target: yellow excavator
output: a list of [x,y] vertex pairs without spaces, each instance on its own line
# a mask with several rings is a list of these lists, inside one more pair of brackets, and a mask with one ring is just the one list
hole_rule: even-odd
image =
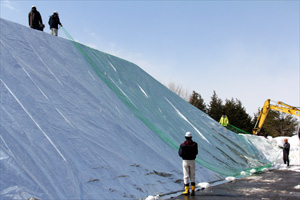
[[270,110],[270,109],[293,115],[300,117],[300,108],[298,107],[291,106],[282,102],[278,101],[277,104],[278,105],[271,105],[270,102],[272,100],[268,99],[267,99],[264,104],[257,119],[255,126],[252,133],[256,135],[259,134],[267,116]]

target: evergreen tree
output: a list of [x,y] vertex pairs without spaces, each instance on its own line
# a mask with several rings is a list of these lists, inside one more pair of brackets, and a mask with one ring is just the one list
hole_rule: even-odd
[[237,99],[235,101],[233,98],[230,100],[226,99],[226,102],[224,106],[224,111],[227,116],[229,120],[229,124],[230,124],[249,133],[252,133],[252,130],[254,125],[250,116],[246,112],[245,108],[242,105],[241,101]]
[[208,105],[207,114],[214,119],[219,122],[220,119],[224,111],[224,107],[222,103],[222,101],[217,95],[215,91],[213,91],[213,96],[211,98],[210,104]]
[[189,103],[193,105],[202,111],[206,113],[207,109],[206,108],[206,103],[205,105],[204,100],[201,96],[201,95],[194,91],[193,92],[193,93],[190,98],[189,101]]

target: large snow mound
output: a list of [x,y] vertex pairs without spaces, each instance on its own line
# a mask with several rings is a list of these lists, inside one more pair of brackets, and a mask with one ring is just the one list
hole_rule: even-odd
[[181,158],[177,155],[178,147],[184,140],[185,131],[191,131],[199,147],[199,153],[197,157],[196,182],[211,182],[230,176],[237,176],[243,171],[268,165],[275,156],[261,154],[248,138],[229,131],[221,126],[207,115],[183,100],[134,64],[127,61],[74,42],[25,27],[0,18],[1,34],[0,42],[1,48],[1,106],[0,167],[1,172],[0,187],[1,199],[25,199],[32,197],[43,199],[136,199],[158,194],[166,193],[182,189],[183,184],[182,179]]

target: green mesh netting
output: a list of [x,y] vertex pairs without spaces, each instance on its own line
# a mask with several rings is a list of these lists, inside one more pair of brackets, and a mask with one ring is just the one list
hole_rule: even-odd
[[[158,121],[156,116],[160,116],[164,115],[163,111],[163,107],[158,107],[161,105],[166,106],[171,104],[170,100],[166,99],[168,103],[164,102],[160,102],[155,105],[146,106],[144,101],[142,105],[137,105],[140,100],[134,101],[135,96],[129,94],[137,92],[130,83],[126,84],[119,84],[121,78],[113,70],[111,66],[118,66],[118,73],[122,73],[122,69],[126,68],[126,73],[131,70],[131,65],[127,60],[126,63],[120,59],[112,58],[113,56],[92,49],[88,47],[75,42],[63,26],[62,28],[66,35],[87,61],[93,70],[97,75],[120,99],[131,111],[136,117],[140,120],[162,140],[170,147],[177,150],[182,140],[181,133],[187,130],[184,128],[172,128],[177,121],[169,122],[170,120],[164,119],[165,121]],[[264,168],[270,167],[272,163],[262,157],[256,148],[250,142],[245,140],[242,136],[229,133],[219,129],[211,128],[211,121],[207,122],[198,119],[197,123],[190,122],[185,124],[186,118],[179,115],[184,115],[177,110],[171,113],[172,117],[175,115],[181,120],[183,124],[177,127],[193,127],[201,134],[198,130],[206,126],[205,132],[209,131],[210,143],[203,141],[204,135],[202,138],[197,136],[198,141],[202,141],[199,144],[201,155],[197,156],[196,162],[205,167],[223,176],[240,176],[240,171],[249,171],[254,168],[258,171]],[[249,134],[231,125],[228,128],[233,132]],[[185,114],[188,115],[196,109],[193,108]],[[158,101],[165,100],[160,95]],[[138,68],[134,65],[135,75]],[[126,88],[121,88],[122,85],[126,85]],[[138,74],[134,78],[139,79]],[[187,109],[184,107],[182,113]],[[203,119],[207,118],[204,114]],[[144,83],[144,80],[139,81]],[[152,80],[151,84],[155,81]],[[162,88],[161,86],[156,89]],[[127,81],[123,79],[122,81]]]
[[238,133],[247,134],[251,134],[247,132],[234,126],[230,124],[229,125],[228,123],[226,128],[231,131],[240,134]]
[[[144,124],[160,137],[163,141],[167,141],[169,146],[173,148],[178,149],[178,146],[172,141],[162,132],[157,128],[144,116],[142,112],[136,108],[120,90],[112,82],[109,78],[109,77],[104,74],[96,63],[88,54],[86,50],[84,50],[82,46],[78,43],[74,41],[74,40],[66,30],[62,27],[67,37],[72,41],[75,46],[81,53],[88,62],[95,72],[106,84],[127,106],[131,109],[137,118],[141,120]],[[96,53],[92,49],[88,47],[89,50],[104,67],[106,65]]]

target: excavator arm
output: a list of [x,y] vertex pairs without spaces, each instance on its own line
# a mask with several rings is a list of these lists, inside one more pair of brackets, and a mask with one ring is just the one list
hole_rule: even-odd
[[264,104],[257,119],[255,126],[253,130],[253,134],[257,134],[260,132],[263,125],[268,114],[271,109],[274,110],[285,113],[293,115],[300,117],[300,109],[296,107],[294,107],[279,101],[276,103],[279,105],[271,105],[270,103],[270,99],[267,99]]

